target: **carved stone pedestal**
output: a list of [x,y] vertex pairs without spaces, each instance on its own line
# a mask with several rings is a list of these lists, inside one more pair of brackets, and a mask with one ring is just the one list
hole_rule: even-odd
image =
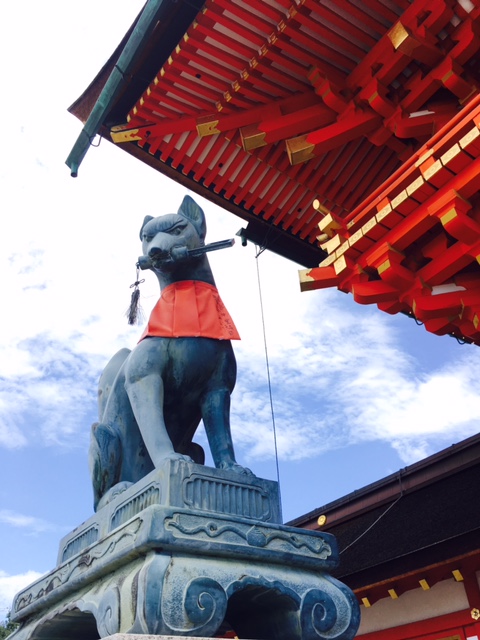
[[241,638],[276,640],[350,639],[355,635],[359,622],[358,604],[351,590],[327,574],[338,562],[335,539],[331,535],[287,527],[280,524],[278,489],[274,482],[213,469],[181,461],[167,463],[121,494],[61,541],[57,568],[18,594],[14,600],[12,619],[22,624],[11,640],[93,640],[123,633],[163,636],[216,637],[226,620]]

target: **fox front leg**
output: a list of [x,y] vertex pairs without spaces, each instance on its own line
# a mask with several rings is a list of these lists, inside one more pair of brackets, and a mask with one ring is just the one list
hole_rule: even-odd
[[240,465],[236,462],[230,426],[230,390],[226,388],[220,388],[208,392],[204,397],[201,406],[203,420],[213,459],[216,467],[220,469],[229,470],[242,474],[254,475],[249,469]]
[[161,366],[154,366],[153,363],[164,361],[162,350],[166,351],[165,343],[146,339],[139,343],[129,359],[125,371],[125,388],[134,415],[146,448],[155,468],[159,467],[165,459],[180,459],[191,461],[189,457],[175,452],[174,447],[168,433],[164,417],[164,384]]

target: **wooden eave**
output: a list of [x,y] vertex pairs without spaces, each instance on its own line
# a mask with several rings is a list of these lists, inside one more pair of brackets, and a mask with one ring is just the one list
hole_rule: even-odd
[[440,451],[375,482],[353,492],[335,501],[320,507],[289,522],[288,525],[311,529],[319,529],[318,521],[319,517],[325,515],[330,526],[342,524],[350,519],[380,506],[391,503],[403,494],[418,490],[470,467],[480,464],[480,434],[476,434],[446,449]]
[[[475,239],[478,233],[478,142],[473,127],[480,131],[474,110],[480,91],[480,8],[478,3],[453,0],[330,0],[208,0],[202,5],[164,0],[169,10],[155,28],[114,105],[104,115],[99,133],[157,170],[250,222],[245,232],[264,244],[310,268],[300,276],[303,290],[333,286],[352,293],[358,302],[375,305],[390,313],[403,312],[419,318],[433,333],[448,333],[471,342],[480,342],[480,286]],[[106,75],[104,71],[70,110],[83,119]],[[469,296],[458,296],[453,300],[429,295],[433,288],[447,285],[468,290]],[[436,271],[429,263],[457,241],[461,243],[449,253],[449,266]],[[390,239],[399,223],[407,230],[395,246]],[[444,207],[454,207],[458,221],[445,217]],[[414,216],[421,205],[428,207],[429,216]],[[457,124],[472,116],[461,132]],[[367,261],[364,254],[369,250],[376,255]],[[409,298],[412,280],[418,284]],[[108,66],[115,67],[115,55]]]
[[[156,23],[151,35],[145,44],[138,52],[134,65],[125,79],[122,88],[113,105],[105,114],[102,125],[102,135],[110,140],[109,129],[111,122],[116,123],[124,117],[134,103],[146,89],[159,66],[163,65],[170,52],[176,45],[202,6],[201,0],[195,0],[191,2],[168,0],[162,0],[166,7],[164,18]],[[101,95],[107,81],[138,24],[141,11],[110,57],[94,79],[78,99],[67,109],[82,122],[86,122],[96,102]]]
[[420,580],[425,580],[428,586],[455,576],[454,571],[460,571],[464,579],[472,578],[480,568],[480,553],[478,546],[480,531],[480,517],[476,508],[476,488],[480,470],[480,436],[476,435],[385,478],[290,522],[291,526],[326,531],[334,534],[338,542],[341,562],[336,575],[353,588],[360,601],[365,597],[371,605],[377,600],[388,596],[389,589],[395,589],[397,594],[421,586]]

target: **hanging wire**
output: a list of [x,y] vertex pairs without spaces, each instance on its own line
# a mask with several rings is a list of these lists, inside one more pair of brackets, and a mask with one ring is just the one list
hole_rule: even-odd
[[340,551],[339,556],[343,553],[348,549],[355,544],[375,526],[391,509],[395,506],[402,496],[400,495],[373,523],[354,540],[348,545]]
[[277,480],[279,489],[279,494],[280,510],[281,508],[281,492],[280,479],[279,462],[277,440],[275,417],[272,392],[268,351],[264,313],[259,264],[258,259],[265,249],[265,247],[258,247],[256,244],[256,261],[258,286],[262,323],[263,334],[266,365],[269,394],[272,421],[276,467]]
[[396,500],[387,507],[372,524],[355,539],[343,549],[340,551],[339,556],[355,544],[375,526],[393,507],[397,504],[404,494],[402,478],[402,474],[401,469],[398,473],[398,477],[400,492]]

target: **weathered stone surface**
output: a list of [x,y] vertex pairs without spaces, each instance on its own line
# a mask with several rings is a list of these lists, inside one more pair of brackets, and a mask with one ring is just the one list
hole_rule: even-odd
[[14,640],[77,638],[58,631],[70,623],[83,630],[83,640],[92,640],[122,633],[164,636],[214,637],[225,619],[244,638],[281,640],[348,639],[354,636],[359,623],[358,605],[350,590],[327,574],[339,562],[335,540],[330,534],[296,529],[280,525],[276,483],[179,461],[169,461],[120,495],[61,541],[58,567],[19,593],[14,600],[12,619],[21,623]]
[[214,513],[243,518],[253,521],[279,524],[281,520],[277,483],[259,478],[232,473],[182,461],[167,461],[160,468],[151,472],[144,478],[118,495],[114,501],[109,503],[89,519],[61,540],[57,563],[60,565],[106,536],[149,506],[177,507],[196,513]]

